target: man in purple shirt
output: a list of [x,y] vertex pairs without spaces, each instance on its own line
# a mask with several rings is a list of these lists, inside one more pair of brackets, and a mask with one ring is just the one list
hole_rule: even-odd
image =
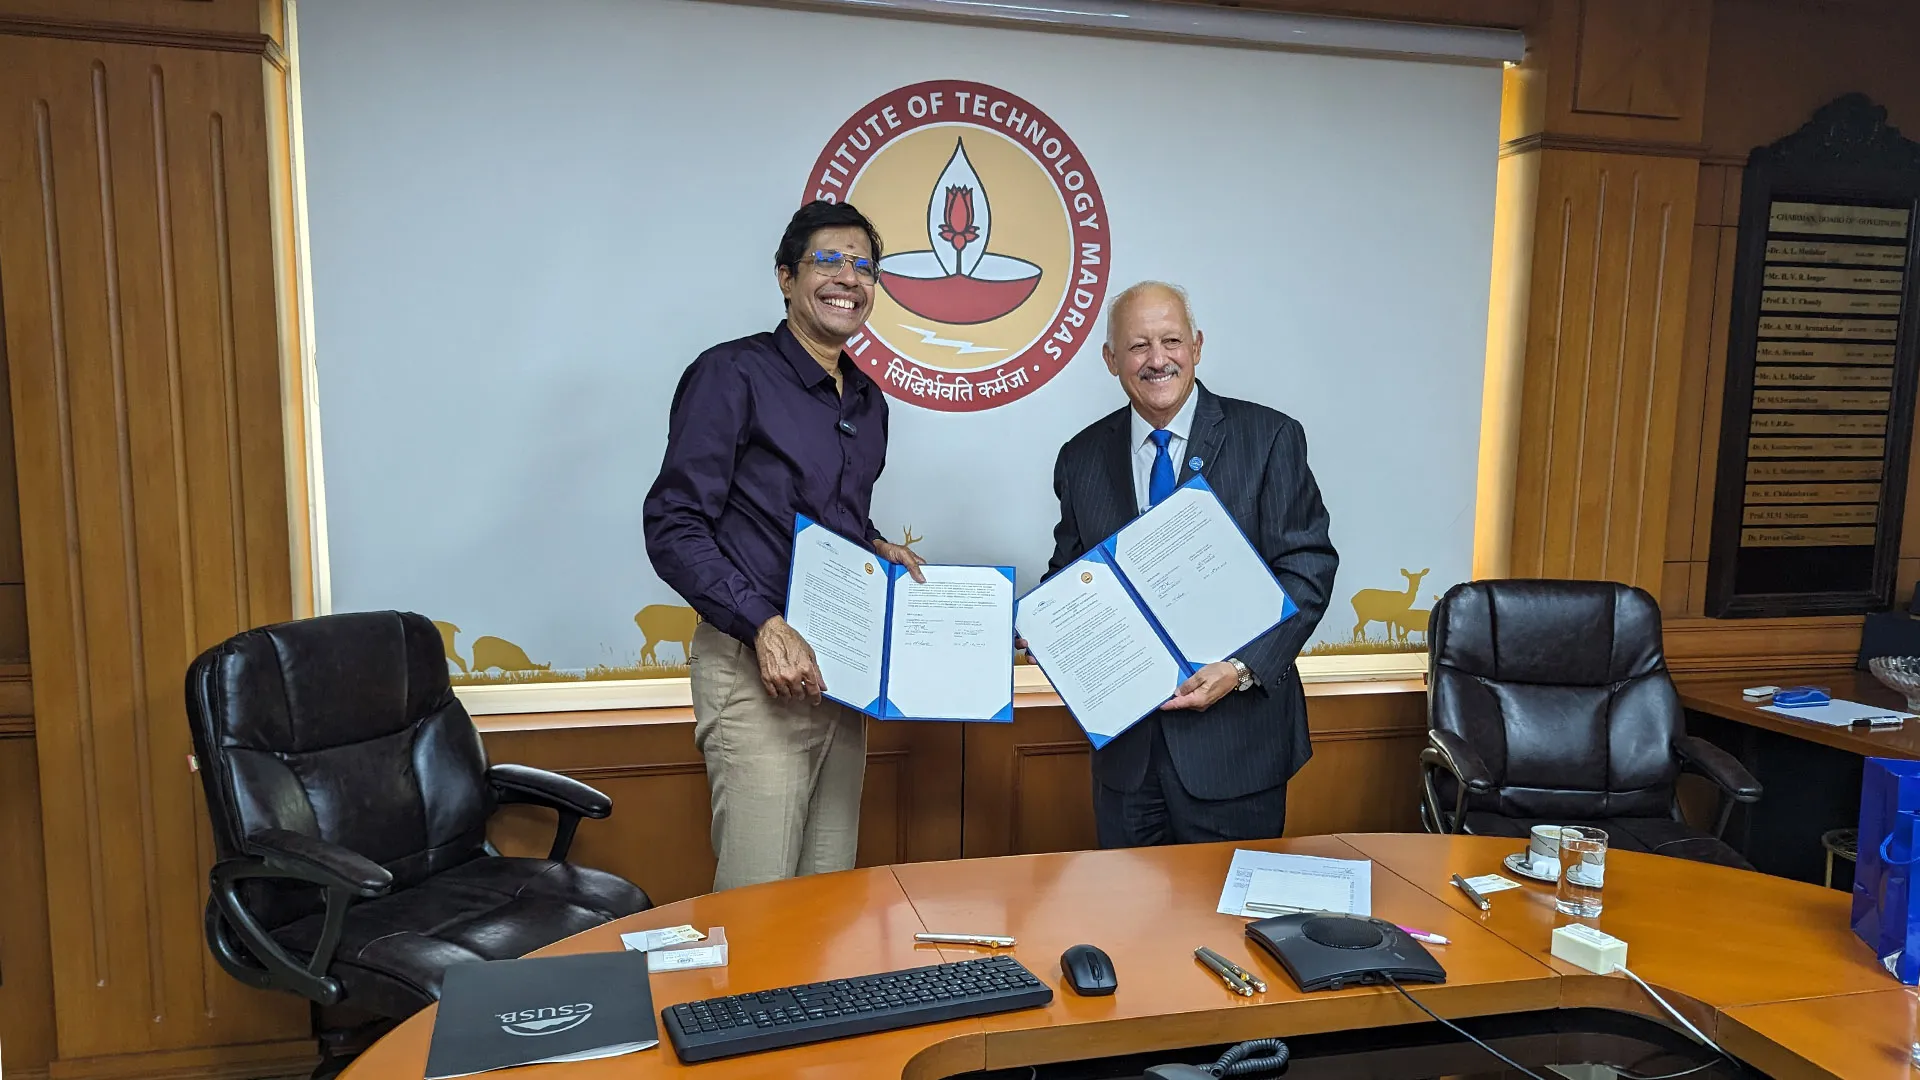
[[794,214],[775,254],[776,279],[786,302],[787,317],[772,331],[715,346],[699,356],[683,374],[673,400],[665,459],[643,507],[646,545],[657,575],[687,600],[701,618],[689,653],[696,742],[707,764],[716,866],[714,890],[854,866],[865,760],[865,717],[822,697],[823,680],[811,646],[784,619],[795,516],[802,514],[919,574],[920,557],[885,540],[869,519],[872,490],[886,459],[887,407],[881,390],[843,351],[872,309],[882,242],[872,224],[853,206],[814,201]]

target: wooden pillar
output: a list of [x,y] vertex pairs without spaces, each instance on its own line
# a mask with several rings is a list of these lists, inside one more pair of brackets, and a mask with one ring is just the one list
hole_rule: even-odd
[[1507,402],[1505,436],[1491,439],[1482,470],[1483,496],[1499,494],[1503,452],[1511,453],[1511,521],[1483,512],[1478,574],[1619,580],[1657,591],[1661,583],[1680,359],[1683,351],[1712,0],[1547,0],[1526,62],[1508,71],[1498,251],[1522,286],[1495,294],[1488,383],[1490,418]]
[[294,1073],[313,1057],[304,1002],[247,989],[216,967],[201,936],[211,845],[184,714],[183,675],[193,655],[235,631],[294,613],[291,506],[306,505],[284,424],[293,350],[285,106],[287,81],[278,5],[257,0],[0,0],[0,302],[13,417],[30,652],[57,1048],[52,1077],[239,1077]]

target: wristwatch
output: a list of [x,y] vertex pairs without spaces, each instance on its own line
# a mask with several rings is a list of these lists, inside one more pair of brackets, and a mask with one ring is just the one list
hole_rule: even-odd
[[1238,677],[1236,690],[1245,691],[1251,688],[1254,682],[1253,675],[1245,664],[1237,658],[1231,656],[1226,660],[1234,669]]

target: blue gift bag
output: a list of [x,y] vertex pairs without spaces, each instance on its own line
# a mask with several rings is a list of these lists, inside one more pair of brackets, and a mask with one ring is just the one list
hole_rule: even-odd
[[1851,923],[1855,933],[1867,943],[1895,977],[1907,985],[1920,984],[1920,890],[1913,887],[1914,864],[1920,860],[1920,761],[1869,757],[1864,766]]

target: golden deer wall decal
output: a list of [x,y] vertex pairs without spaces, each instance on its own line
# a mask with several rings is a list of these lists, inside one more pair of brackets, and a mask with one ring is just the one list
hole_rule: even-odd
[[1376,621],[1385,624],[1388,638],[1394,639],[1396,622],[1407,616],[1417,595],[1417,589],[1421,580],[1431,571],[1428,567],[1416,574],[1403,568],[1399,571],[1409,582],[1404,593],[1382,589],[1365,589],[1355,593],[1351,601],[1357,620],[1353,630],[1353,641],[1364,640],[1367,625]]
[[458,626],[449,622],[434,620],[433,624],[440,633],[444,651],[449,662],[457,666],[463,675],[469,673],[468,664],[458,653],[455,643],[455,636],[462,631]]
[[683,655],[682,663],[690,663],[691,642],[700,618],[692,607],[654,604],[646,606],[634,616],[634,621],[646,638],[639,658],[642,665],[659,665],[656,650],[657,645],[670,642],[680,645]]
[[[1390,636],[1401,642],[1407,642],[1411,633],[1419,633],[1424,637],[1428,632],[1432,607],[1428,609],[1410,609],[1397,618],[1390,628]],[[1437,605],[1439,597],[1435,595],[1430,597],[1430,604]]]
[[551,663],[534,663],[521,647],[507,640],[493,636],[484,636],[473,641],[472,673],[480,674],[497,667],[507,673],[551,671]]

